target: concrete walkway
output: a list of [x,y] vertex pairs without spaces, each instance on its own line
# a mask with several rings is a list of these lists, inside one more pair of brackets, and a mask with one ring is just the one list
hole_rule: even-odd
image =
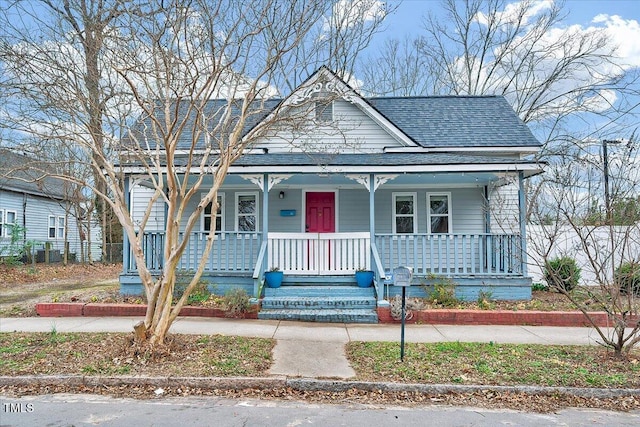
[[[400,342],[401,325],[379,324],[337,324],[283,321],[245,320],[214,318],[191,318],[178,318],[170,332],[183,334],[230,335],[267,338],[278,340],[273,353],[274,361],[269,374],[292,377],[315,378],[351,378],[356,374],[349,365],[344,352],[344,345],[351,341],[381,341]],[[498,343],[595,345],[599,338],[597,332],[590,328],[549,327],[533,326],[465,326],[443,325],[407,325],[405,331],[405,342],[493,342]],[[143,319],[139,317],[112,317],[92,318],[84,317],[62,318],[38,318],[0,318],[0,332],[50,332],[54,329],[58,332],[132,332],[134,324]]]

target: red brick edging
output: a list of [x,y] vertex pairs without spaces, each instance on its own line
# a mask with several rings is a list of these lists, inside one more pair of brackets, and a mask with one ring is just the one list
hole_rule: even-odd
[[[82,316],[93,317],[130,316],[144,316],[146,311],[146,305],[138,304],[113,304],[91,303],[40,303],[35,305],[37,314],[42,317],[78,317]],[[201,317],[228,317],[228,312],[218,308],[186,306],[181,309],[180,316]],[[257,309],[253,309],[239,317],[249,319],[257,319]]]
[[[577,311],[555,312],[541,311],[477,310],[436,309],[432,310],[414,311],[412,318],[407,320],[407,324],[437,324],[460,325],[519,325],[542,326],[581,327],[591,325],[582,313]],[[136,304],[67,303],[38,303],[36,307],[36,311],[40,317],[76,317],[145,316],[146,305]],[[227,312],[218,308],[186,306],[181,311],[180,316],[201,317],[229,317]],[[390,307],[378,307],[377,311],[380,323],[401,323],[391,318]],[[612,326],[605,312],[594,312],[590,314],[598,326]],[[240,317],[247,319],[257,319],[258,309],[254,308]],[[631,317],[630,324],[639,319]]]
[[[576,327],[591,326],[584,314],[578,311],[538,311],[480,310],[468,310],[438,309],[436,310],[425,310],[412,312],[412,317],[405,322],[409,324],[434,324],[457,325],[502,325],[547,326]],[[392,319],[389,307],[379,307],[377,310],[380,323],[400,323],[400,321]],[[598,326],[612,326],[606,312],[592,312],[591,317]],[[637,316],[629,319],[629,323],[634,323],[638,320]]]

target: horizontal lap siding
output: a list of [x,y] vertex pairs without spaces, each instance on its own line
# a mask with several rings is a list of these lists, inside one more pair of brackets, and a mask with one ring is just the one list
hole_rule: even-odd
[[[302,189],[279,189],[277,186],[270,191],[269,206],[269,231],[274,232],[301,232],[304,218],[304,212],[302,212]],[[280,210],[295,210],[295,216],[281,216]],[[281,190],[285,193],[283,199],[278,198]]]
[[369,192],[363,188],[362,190],[358,189],[351,189],[341,190],[339,193],[339,232],[369,232]]
[[[140,186],[133,186],[131,190],[131,217],[136,225],[140,224],[148,208],[148,203],[156,190]],[[146,225],[145,230],[150,231],[164,230],[164,224],[165,208],[161,198],[151,207],[151,213]]]
[[[366,151],[382,152],[383,148],[400,145],[387,131],[365,114],[356,106],[343,100],[336,100],[333,105],[334,121],[332,126],[321,127],[317,130],[307,132],[305,136],[294,136],[287,132],[281,132],[265,141],[258,142],[256,146],[262,148],[268,148],[270,152],[282,151],[287,152],[316,151],[314,152],[329,151],[351,152]],[[291,141],[295,141],[298,146],[294,147]],[[326,150],[327,146],[332,149]]]
[[[64,253],[64,238],[54,239],[49,239],[49,216],[65,217],[67,222],[66,229],[70,253],[75,253],[79,258],[81,244],[76,219],[70,215],[66,217],[65,209],[61,202],[47,198],[11,192],[0,191],[0,209],[5,210],[15,211],[17,225],[26,227],[26,240],[36,242],[36,247],[43,248],[45,243],[49,243],[52,249]],[[91,229],[93,246],[92,254],[95,259],[99,254],[99,228],[96,226]],[[9,238],[3,238],[0,247],[8,243]]]
[[519,204],[517,184],[512,183],[504,186],[498,187],[492,190],[490,194],[491,223],[491,232],[496,233],[516,234],[520,232],[519,217]]
[[379,189],[376,193],[376,199],[375,203],[376,209],[376,233],[392,233],[393,212],[392,197],[393,192],[403,192],[416,193],[417,199],[416,203],[417,213],[417,233],[428,233],[427,218],[427,193],[451,193],[452,223],[453,233],[485,233],[485,203],[482,188],[455,188],[450,190],[442,189],[423,188],[419,189],[411,188],[402,189]]

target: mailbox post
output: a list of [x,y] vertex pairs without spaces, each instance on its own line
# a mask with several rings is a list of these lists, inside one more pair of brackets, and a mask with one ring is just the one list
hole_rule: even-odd
[[411,282],[413,273],[410,267],[399,266],[393,270],[393,275],[394,285],[402,288],[401,322],[401,350],[400,357],[402,362],[404,359],[404,342],[405,328],[406,306],[406,287],[411,286]]

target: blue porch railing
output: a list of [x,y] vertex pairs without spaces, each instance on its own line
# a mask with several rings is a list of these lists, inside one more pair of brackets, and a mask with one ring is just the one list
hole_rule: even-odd
[[376,234],[375,243],[383,265],[387,268],[402,265],[414,267],[414,274],[423,275],[485,275],[489,276],[510,275],[521,275],[523,271],[522,260],[521,238],[519,234]]
[[[262,242],[261,234],[250,232],[217,232],[211,250],[205,266],[205,271],[209,272],[232,273],[250,273],[254,270]],[[152,271],[160,271],[163,267],[163,255],[165,236],[164,232],[145,232],[142,243],[146,266]],[[201,255],[204,251],[208,232],[192,232],[186,249],[178,265],[179,270],[197,270]],[[135,261],[131,255],[129,259],[128,272],[136,271]],[[183,240],[184,234],[180,233],[179,239]]]
[[[469,275],[480,276],[523,275],[521,239],[519,234],[376,234],[370,248],[374,256],[372,268],[378,273],[376,278],[380,280],[384,274],[381,267],[388,270],[401,265],[414,267],[414,274],[423,275]],[[262,235],[250,232],[221,232],[216,234],[211,251],[205,265],[205,271],[219,273],[241,273],[251,277],[256,275],[260,277],[266,266],[262,265],[256,270],[261,248],[263,257],[260,261],[265,264],[267,254],[264,247]],[[145,232],[143,239],[143,248],[147,267],[153,271],[160,271],[163,267],[164,232]],[[178,268],[184,270],[196,270],[205,245],[208,232],[192,232],[184,254],[179,263]],[[128,265],[128,271],[133,273],[136,269],[135,262],[130,255]],[[359,264],[369,267],[368,258]],[[286,256],[291,258],[293,249],[289,248]],[[338,251],[333,250],[334,259]],[[278,265],[283,269],[286,265]]]

